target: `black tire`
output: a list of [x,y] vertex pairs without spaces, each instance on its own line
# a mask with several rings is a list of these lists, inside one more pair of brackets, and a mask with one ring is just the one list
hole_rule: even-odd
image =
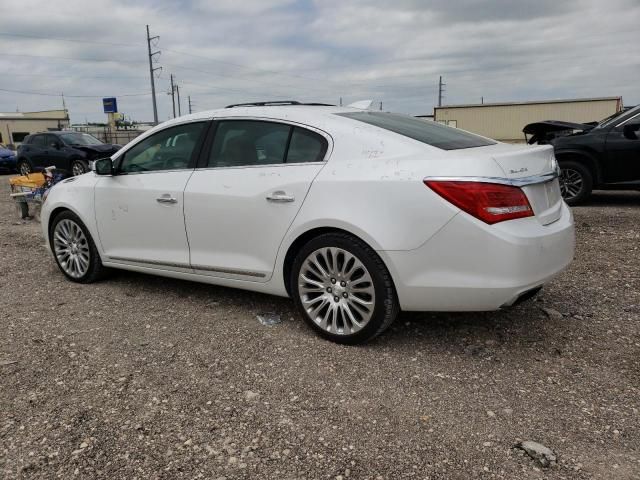
[[71,161],[71,172],[73,176],[76,176],[81,175],[88,172],[89,171],[89,167],[88,163],[84,160],[78,159]]
[[[568,160],[566,161],[559,161],[560,171],[560,182],[562,195],[567,204],[572,205],[577,205],[588,199],[591,194],[593,186],[593,177],[591,171],[583,164],[577,161]],[[576,192],[575,188],[575,183],[573,190],[569,184],[573,178],[580,182],[580,187]]]
[[[317,333],[324,338],[340,344],[359,344],[369,341],[384,332],[392,323],[398,315],[400,308],[391,276],[382,260],[372,248],[357,238],[349,234],[336,232],[323,234],[309,241],[297,254],[293,262],[290,280],[290,291],[297,307],[307,324]],[[301,297],[299,276],[305,262],[312,253],[327,247],[334,247],[342,250],[355,257],[366,269],[371,279],[375,294],[372,302],[373,308],[370,319],[356,333],[333,333],[324,329],[312,319],[305,308]],[[334,322],[348,323],[344,317],[336,317]],[[330,299],[326,305],[330,309]]]
[[[103,265],[96,247],[90,233],[84,224],[77,215],[70,211],[66,210],[57,215],[50,224],[49,233],[49,240],[51,251],[58,266],[63,274],[70,280],[77,283],[91,283],[103,278],[108,270]],[[69,220],[77,225],[82,231],[86,239],[86,244],[88,248],[89,260],[89,265],[86,271],[83,275],[75,277],[69,274],[64,268],[55,252],[54,241],[54,233],[58,224],[64,220]]]
[[27,160],[22,159],[17,162],[16,168],[19,174],[22,175],[26,175],[33,172],[33,169],[31,165]]

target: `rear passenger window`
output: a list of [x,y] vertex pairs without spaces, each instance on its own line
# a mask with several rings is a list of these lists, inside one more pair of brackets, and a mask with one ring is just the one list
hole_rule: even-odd
[[327,141],[321,135],[301,128],[296,127],[293,132],[291,139],[287,157],[287,163],[318,162],[322,161],[327,149]]
[[42,147],[43,148],[47,146],[46,144],[45,135],[35,135],[30,142],[32,144],[38,147]]
[[232,120],[219,122],[217,128],[207,167],[231,167],[280,164],[284,163],[287,144],[292,127],[288,125],[271,122],[257,121]]

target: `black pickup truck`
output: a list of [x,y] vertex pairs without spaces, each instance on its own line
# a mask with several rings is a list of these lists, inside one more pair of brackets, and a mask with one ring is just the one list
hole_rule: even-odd
[[597,123],[582,124],[550,120],[528,124],[523,129],[525,136],[529,134],[528,143],[549,144],[554,145],[555,155],[561,169],[560,180],[562,195],[568,204],[574,205],[586,200],[594,189],[640,190],[640,105],[619,112]]

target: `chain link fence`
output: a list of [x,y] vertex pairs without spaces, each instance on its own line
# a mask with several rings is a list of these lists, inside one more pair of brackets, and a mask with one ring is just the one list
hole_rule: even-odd
[[87,133],[92,135],[105,143],[112,144],[125,145],[132,140],[144,133],[144,130],[130,129],[125,130],[123,129],[113,129],[107,126],[101,127],[71,127],[76,131]]

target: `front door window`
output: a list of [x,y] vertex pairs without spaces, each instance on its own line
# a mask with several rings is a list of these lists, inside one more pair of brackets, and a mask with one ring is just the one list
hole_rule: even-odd
[[199,143],[199,139],[203,132],[206,124],[202,122],[181,125],[165,129],[143,140],[126,152],[118,167],[118,173],[133,173],[169,170],[177,170],[191,168],[195,165],[195,146]]

